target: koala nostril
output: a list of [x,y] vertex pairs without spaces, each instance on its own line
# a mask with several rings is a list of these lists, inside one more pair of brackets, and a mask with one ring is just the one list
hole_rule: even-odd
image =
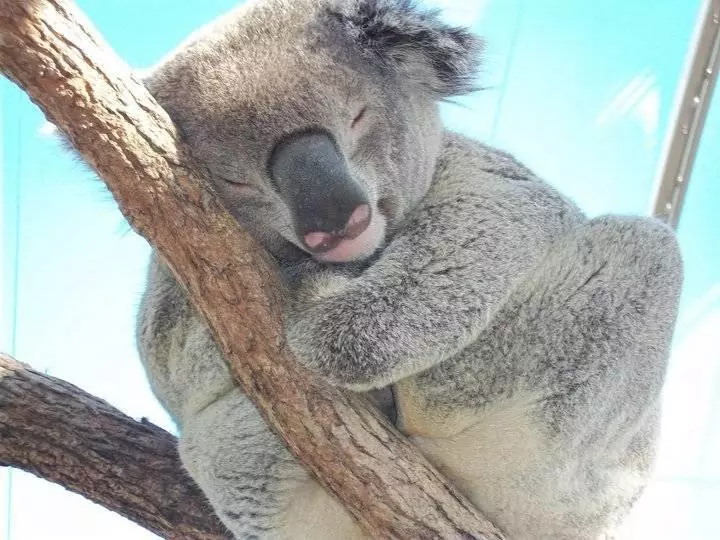
[[329,233],[321,232],[312,232],[305,235],[304,238],[305,243],[309,248],[314,250],[323,247],[324,244],[327,245],[331,244],[335,237],[335,236]]
[[344,239],[350,240],[356,238],[366,230],[370,223],[372,215],[370,206],[366,204],[362,204],[354,209],[345,227],[340,232],[329,232],[315,231],[305,234],[303,238],[306,246],[311,250],[317,252],[323,252],[334,248]]
[[349,220],[343,233],[343,237],[350,239],[354,239],[367,229],[371,220],[371,211],[370,206],[366,204],[363,204],[355,208]]

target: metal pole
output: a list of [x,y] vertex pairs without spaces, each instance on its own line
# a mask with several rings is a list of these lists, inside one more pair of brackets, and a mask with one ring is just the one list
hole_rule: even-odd
[[720,0],[705,0],[701,9],[694,37],[689,51],[685,73],[680,86],[673,116],[664,145],[661,161],[656,177],[651,211],[653,215],[665,221],[674,228],[677,227],[701,136],[710,105],[720,65]]

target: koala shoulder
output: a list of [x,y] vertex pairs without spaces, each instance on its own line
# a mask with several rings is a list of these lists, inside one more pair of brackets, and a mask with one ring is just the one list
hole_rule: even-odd
[[436,167],[434,181],[424,205],[452,205],[453,212],[443,215],[459,222],[466,220],[464,226],[481,230],[493,223],[517,229],[538,227],[546,231],[548,240],[565,233],[586,220],[585,215],[575,203],[537,175],[529,168],[509,153],[486,145],[460,134],[446,131]]

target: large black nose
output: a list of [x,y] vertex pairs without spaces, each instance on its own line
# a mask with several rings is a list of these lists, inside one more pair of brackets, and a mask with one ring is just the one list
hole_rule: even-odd
[[333,248],[342,238],[354,238],[366,229],[371,219],[371,208],[364,190],[350,175],[345,159],[330,135],[323,132],[301,132],[289,136],[280,141],[274,149],[269,161],[269,171],[276,188],[292,212],[298,237],[303,240],[308,248],[314,251],[322,251]]

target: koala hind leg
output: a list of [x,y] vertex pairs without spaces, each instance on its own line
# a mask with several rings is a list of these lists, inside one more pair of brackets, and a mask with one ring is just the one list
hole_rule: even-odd
[[[660,395],[666,367],[682,279],[682,265],[675,236],[666,226],[648,219],[604,217],[584,223],[556,242],[539,264],[509,294],[475,342],[456,357],[419,376],[409,387],[398,384],[400,426],[415,428],[414,443],[513,539],[594,539],[612,529],[641,492],[653,461]],[[408,409],[416,411],[415,418],[402,417]],[[404,399],[416,406],[407,408]]]

